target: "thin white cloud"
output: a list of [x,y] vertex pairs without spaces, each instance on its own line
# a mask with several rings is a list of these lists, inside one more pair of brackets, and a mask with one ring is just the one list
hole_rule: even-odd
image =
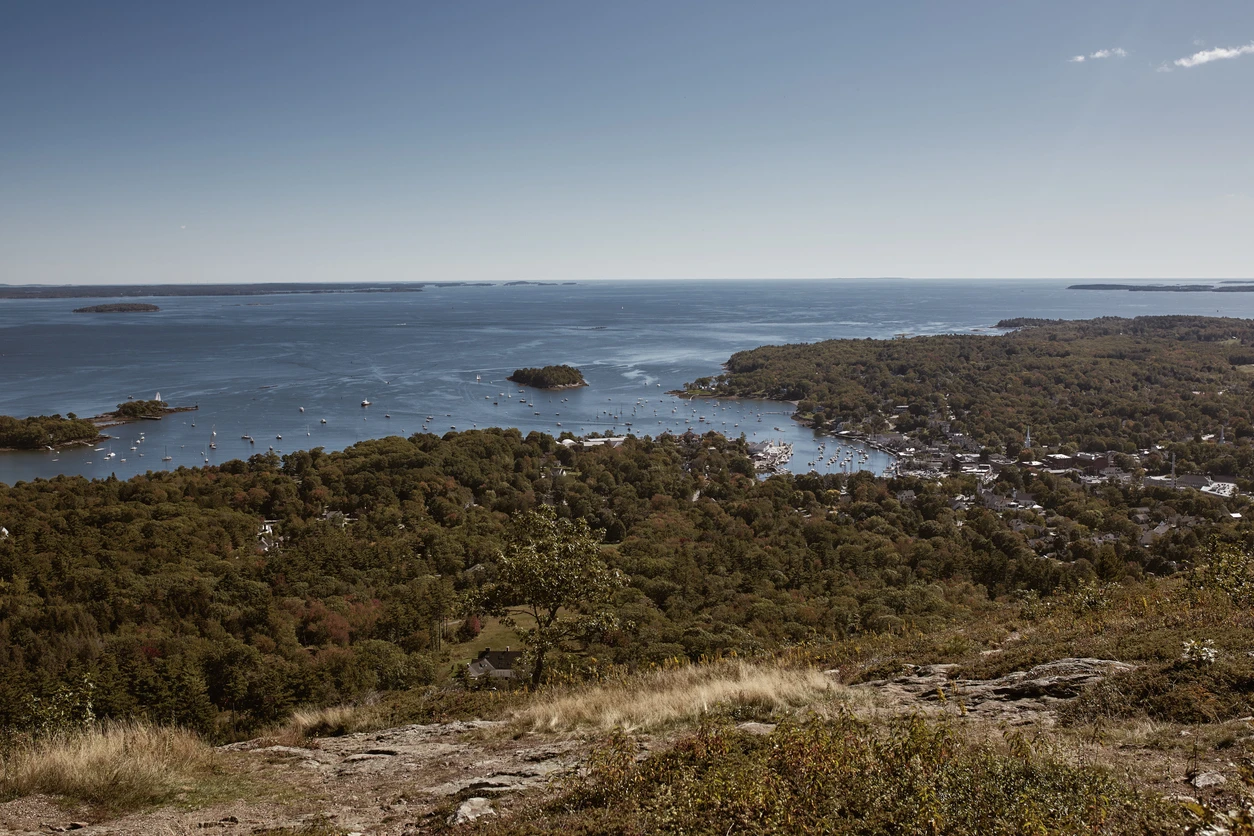
[[1115,57],[1122,58],[1128,55],[1127,51],[1118,47],[1113,48],[1102,49],[1087,55],[1077,55],[1068,60],[1072,63],[1082,63],[1088,60],[1094,60]]
[[1232,48],[1217,47],[1207,50],[1200,51],[1190,56],[1178,59],[1173,62],[1175,66],[1190,68],[1215,61],[1235,58],[1249,54],[1254,54],[1254,41],[1246,45]]

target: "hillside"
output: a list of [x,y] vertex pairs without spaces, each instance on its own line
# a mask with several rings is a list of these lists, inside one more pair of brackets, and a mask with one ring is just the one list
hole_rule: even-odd
[[[606,675],[599,682],[550,686],[538,693],[470,689],[433,716],[431,696],[410,695],[318,712],[300,712],[254,740],[213,749],[162,728],[135,727],[10,750],[0,789],[11,801],[0,803],[0,827],[23,833],[72,827],[91,835],[212,830],[230,836],[262,832],[306,836],[461,832],[479,834],[800,832],[891,834],[936,831],[957,834],[1174,834],[1254,803],[1240,776],[1254,752],[1250,721],[1210,719],[1206,701],[1249,690],[1250,666],[1244,650],[1254,638],[1254,620],[1221,591],[1169,581],[1061,595],[1052,605],[1030,599],[981,607],[978,617],[930,633],[874,634],[746,661],[728,659]],[[1216,635],[1214,660],[1189,655],[1183,642]],[[1154,695],[1156,709],[1135,704],[1145,694]]]

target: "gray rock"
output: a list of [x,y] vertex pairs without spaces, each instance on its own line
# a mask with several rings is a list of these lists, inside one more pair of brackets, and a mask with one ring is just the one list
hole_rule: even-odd
[[907,666],[905,675],[855,686],[876,690],[893,701],[906,704],[921,702],[962,707],[966,712],[987,718],[1017,722],[1031,722],[1031,716],[1048,711],[1058,703],[1078,696],[1082,689],[1113,674],[1133,669],[1133,665],[1113,660],[1086,658],[1067,658],[1035,666],[1025,671],[1017,671],[995,679],[981,680],[951,678],[957,666],[948,664]]
[[1206,772],[1196,775],[1191,781],[1192,785],[1200,789],[1226,784],[1226,779],[1223,775],[1212,772]]
[[457,825],[472,821],[486,815],[495,815],[489,799],[481,797],[472,797],[461,804],[458,808],[448,819],[448,824]]
[[737,725],[737,729],[753,734],[761,735],[765,736],[770,734],[776,729],[776,724],[769,723],[751,722],[743,722]]
[[316,750],[278,745],[264,747],[258,748],[252,751],[264,754],[269,754],[307,759],[316,757]]

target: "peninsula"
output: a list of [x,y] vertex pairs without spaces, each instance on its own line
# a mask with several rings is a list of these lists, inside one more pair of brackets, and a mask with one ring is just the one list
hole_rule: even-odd
[[1174,284],[1166,285],[1162,284],[1140,285],[1100,283],[1088,284],[1079,284],[1068,286],[1067,290],[1119,290],[1137,292],[1214,292],[1218,293],[1249,292],[1254,291],[1254,285],[1245,283],[1225,282],[1226,286],[1216,286],[1209,284]]
[[1171,479],[1185,473],[1254,488],[1254,470],[1234,446],[1254,437],[1254,324],[1249,320],[1188,315],[1067,321],[1023,318],[1001,320],[996,327],[1014,329],[1002,335],[944,335],[888,340],[835,340],[803,345],[766,346],[732,355],[723,374],[694,381],[682,393],[689,397],[755,397],[795,403],[794,419],[817,428],[862,438],[901,456],[900,470],[916,469],[910,460],[928,460],[940,474],[979,456],[1004,455],[1014,462],[1022,456],[1060,470],[1078,454],[1101,454],[1108,463],[1093,484],[1119,483],[1140,470],[1148,477]]
[[89,418],[79,418],[75,413],[33,416],[22,419],[0,415],[0,452],[47,449],[76,444],[90,445],[105,440],[108,436],[101,433],[101,429],[141,420],[161,420],[164,415],[197,410],[198,406],[182,407],[170,407],[164,400],[131,400],[118,404],[115,410]]
[[161,310],[158,306],[145,303],[116,303],[88,306],[74,309],[73,313],[122,313],[145,312],[157,312]]
[[567,365],[552,365],[541,368],[525,368],[517,369],[506,379],[520,384],[542,389],[560,389],[581,387],[587,385],[581,371],[577,368]]

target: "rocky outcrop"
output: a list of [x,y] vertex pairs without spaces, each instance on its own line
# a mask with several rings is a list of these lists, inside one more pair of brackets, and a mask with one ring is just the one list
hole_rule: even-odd
[[907,665],[905,675],[854,685],[856,689],[872,690],[891,705],[910,710],[924,708],[947,709],[956,713],[990,719],[1027,723],[1037,722],[1061,703],[1074,698],[1086,687],[1113,674],[1133,669],[1133,665],[1113,660],[1089,658],[1065,658],[992,679],[964,679],[956,677],[957,665]]

